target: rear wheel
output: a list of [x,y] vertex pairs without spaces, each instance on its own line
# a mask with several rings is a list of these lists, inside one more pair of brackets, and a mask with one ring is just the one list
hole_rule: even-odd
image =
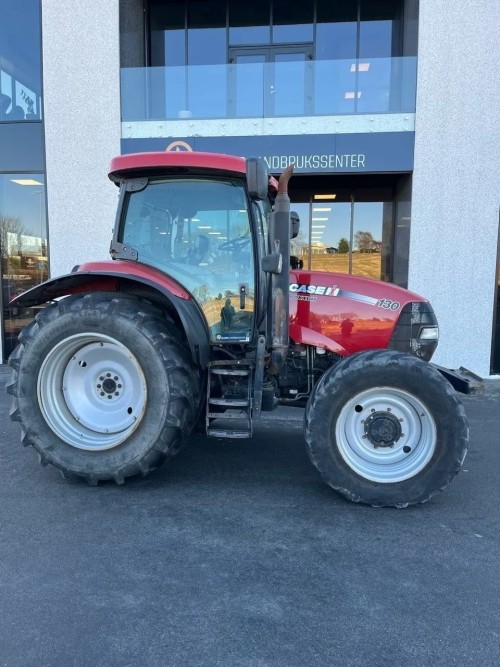
[[464,410],[447,380],[431,365],[415,357],[391,351],[374,351],[361,353],[345,359],[325,373],[311,394],[306,410],[305,437],[310,458],[328,484],[352,501],[378,506],[405,506],[426,501],[447,486],[460,469],[467,451],[468,429]]
[[14,370],[13,382],[7,390],[14,396],[11,417],[21,422],[24,444],[34,446],[44,464],[51,463],[67,475],[78,475],[93,484],[100,480],[113,479],[120,484],[129,476],[148,473],[177,452],[194,426],[200,408],[201,374],[193,363],[186,345],[173,326],[158,309],[143,300],[115,294],[94,293],[67,297],[41,311],[34,322],[21,332],[20,343],[8,361]]

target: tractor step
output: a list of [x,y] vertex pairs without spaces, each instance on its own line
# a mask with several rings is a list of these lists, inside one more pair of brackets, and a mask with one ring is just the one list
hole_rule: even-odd
[[211,369],[212,374],[216,375],[237,376],[248,376],[250,373],[250,369],[242,369],[216,368]]
[[[206,432],[208,436],[220,438],[250,438],[252,434],[252,402],[253,366],[251,362],[225,360],[223,361],[214,361],[209,365],[206,413]],[[225,420],[224,426],[220,428],[213,425],[213,420]],[[225,410],[221,412],[213,411],[215,406]],[[227,423],[233,420],[233,424]]]
[[210,398],[209,401],[210,404],[213,405],[223,406],[228,408],[233,407],[246,407],[249,405],[249,401],[245,398]]
[[222,438],[238,438],[236,439],[251,438],[251,432],[247,430],[229,430],[223,429],[209,428],[207,431],[207,435],[211,437]]
[[207,416],[211,419],[232,419],[247,420],[249,415],[246,412],[233,410],[229,410],[224,412],[210,412]]

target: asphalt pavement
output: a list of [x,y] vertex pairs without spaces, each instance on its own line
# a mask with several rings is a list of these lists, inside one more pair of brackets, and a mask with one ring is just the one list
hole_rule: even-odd
[[0,371],[0,667],[70,667],[243,666],[247,667],[370,666],[498,666],[500,655],[500,382],[489,380],[484,397],[463,397],[471,429],[471,444],[463,470],[446,491],[424,505],[403,509],[375,509],[347,502],[325,485],[308,459],[303,442],[302,410],[285,407],[265,416],[250,441],[218,441],[195,435],[176,458],[146,479],[133,479],[123,486],[107,483],[94,487],[64,481],[54,468],[39,466],[34,450],[20,446],[20,426],[8,420],[10,399],[2,389],[10,372],[4,365]]

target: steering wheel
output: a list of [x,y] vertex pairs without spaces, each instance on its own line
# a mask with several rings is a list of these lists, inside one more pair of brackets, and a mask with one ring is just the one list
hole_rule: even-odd
[[219,245],[218,249],[224,251],[228,250],[229,251],[241,251],[244,247],[250,243],[250,235],[245,237],[238,237],[234,239],[224,242],[220,245]]

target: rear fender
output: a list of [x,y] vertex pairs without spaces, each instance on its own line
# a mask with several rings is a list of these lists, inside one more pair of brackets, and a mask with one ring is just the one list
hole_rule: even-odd
[[[77,271],[51,279],[21,294],[9,304],[14,307],[25,308],[40,305],[73,294],[99,291],[128,293],[146,298],[158,306],[165,308],[183,330],[189,345],[194,362],[203,368],[207,367],[210,355],[208,327],[204,317],[196,303],[181,286],[157,271],[134,271],[134,264],[119,262],[109,262],[110,266],[105,266],[106,270],[91,270],[98,268],[88,264],[80,266]],[[117,272],[110,269],[117,264],[126,264],[126,268],[120,265]],[[108,264],[107,262],[102,262],[95,265]]]

